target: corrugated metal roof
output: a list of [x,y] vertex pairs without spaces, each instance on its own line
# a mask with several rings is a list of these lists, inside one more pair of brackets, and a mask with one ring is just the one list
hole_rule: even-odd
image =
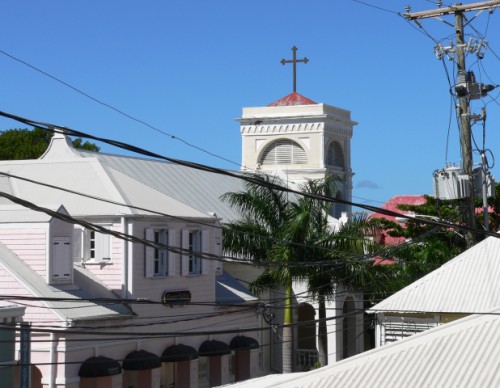
[[293,92],[288,95],[268,105],[269,106],[285,106],[306,105],[310,105],[317,104],[317,103],[306,97],[298,93],[294,92]]
[[[0,171],[7,171],[11,174],[59,187],[121,203],[158,211],[175,216],[181,216],[187,218],[202,218],[209,217],[208,212],[218,212],[206,203],[206,209],[200,210],[192,206],[185,200],[193,198],[192,203],[203,204],[204,198],[211,187],[227,187],[220,178],[206,183],[206,175],[193,175],[191,168],[181,171],[169,172],[172,165],[168,163],[149,161],[143,159],[122,157],[117,155],[102,155],[98,153],[82,152],[73,149],[67,150],[70,145],[63,136],[58,135],[53,138],[49,149],[41,160],[0,161]],[[42,203],[63,204],[71,216],[102,216],[132,214],[149,214],[147,212],[84,197],[59,190],[12,178],[2,185],[11,190],[12,194],[37,204]],[[195,183],[197,178],[201,181],[199,186]]]
[[233,387],[257,387],[261,388],[272,387],[302,388],[325,387],[464,387],[500,387],[500,370],[499,366],[500,352],[500,309],[494,309],[495,315],[473,315],[421,333],[395,343],[374,349],[326,367],[304,373],[277,375],[272,375],[236,384]]
[[[92,295],[79,287],[79,281],[90,281],[86,277],[84,270],[75,267],[75,283],[72,285],[51,286],[20,258],[7,248],[4,244],[0,243],[0,265],[17,278],[21,280],[36,297],[49,298],[64,298],[87,299],[95,298],[118,299],[112,292],[101,285],[96,285],[92,290]],[[54,301],[44,302],[53,308],[54,311],[65,320],[72,321],[112,318],[127,317],[132,315],[131,310],[120,303],[97,303],[89,301],[70,301],[64,302]],[[1,290],[5,293],[7,289]]]
[[212,213],[225,220],[234,220],[239,218],[238,213],[222,202],[219,197],[227,192],[243,191],[243,181],[237,178],[208,172],[162,161],[101,153],[82,152],[78,153],[84,157],[96,157],[111,173],[118,172],[143,184],[144,186],[169,196],[186,205],[197,210],[205,215]]
[[489,237],[462,253],[439,268],[396,293],[368,310],[372,312],[385,311],[416,311],[462,313],[486,312],[500,305],[500,239],[496,237]]

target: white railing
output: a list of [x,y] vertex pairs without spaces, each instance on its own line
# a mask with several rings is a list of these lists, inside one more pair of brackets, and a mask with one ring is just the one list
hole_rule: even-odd
[[313,369],[317,366],[319,359],[319,355],[317,349],[296,349],[295,352],[296,356],[295,369],[297,371],[305,371]]

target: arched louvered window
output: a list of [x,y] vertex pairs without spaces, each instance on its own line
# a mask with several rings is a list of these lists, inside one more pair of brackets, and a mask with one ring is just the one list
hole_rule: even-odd
[[269,165],[288,164],[303,164],[307,163],[307,156],[303,148],[297,143],[288,139],[274,141],[266,147],[261,158],[261,163]]
[[343,151],[341,145],[336,141],[334,141],[329,144],[327,152],[327,156],[326,161],[327,165],[331,165],[335,167],[339,167],[340,168],[345,169],[345,160]]

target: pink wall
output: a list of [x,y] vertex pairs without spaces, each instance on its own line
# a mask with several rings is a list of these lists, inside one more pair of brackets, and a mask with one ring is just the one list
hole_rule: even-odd
[[46,258],[47,236],[48,229],[43,228],[31,228],[27,229],[0,229],[0,241],[23,260],[27,264],[41,276],[45,279],[46,273]]

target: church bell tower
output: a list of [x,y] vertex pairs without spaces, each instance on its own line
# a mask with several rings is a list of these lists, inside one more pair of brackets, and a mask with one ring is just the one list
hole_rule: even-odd
[[[293,47],[294,59],[289,61],[283,59],[281,63],[292,63],[294,67],[294,92],[264,107],[245,107],[239,120],[242,137],[242,170],[249,172],[253,171],[277,175],[290,185],[299,185],[307,179],[321,179],[329,175],[336,177],[332,192],[336,198],[352,201],[352,188],[351,149],[350,145],[354,127],[357,123],[351,120],[349,111],[322,103],[317,103],[296,92],[296,62],[307,63],[308,59],[296,60],[296,47]],[[351,206],[336,204],[332,208],[332,215],[336,218],[340,218],[341,212],[351,213]]]

